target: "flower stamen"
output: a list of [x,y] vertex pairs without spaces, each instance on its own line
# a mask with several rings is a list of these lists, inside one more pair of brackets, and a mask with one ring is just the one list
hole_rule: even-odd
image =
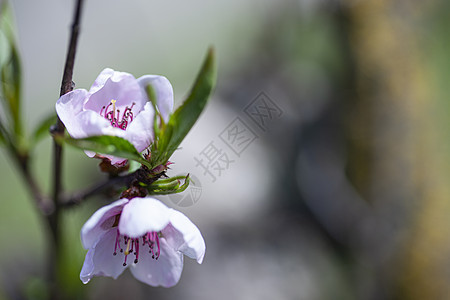
[[129,123],[133,121],[134,115],[132,111],[133,106],[134,108],[135,102],[133,102],[131,106],[131,107],[126,106],[124,111],[122,115],[122,117],[120,117],[120,110],[116,108],[116,104],[117,100],[112,99],[110,103],[106,106],[102,106],[100,113],[105,119],[109,120],[112,126],[124,130],[126,129]]
[[122,253],[122,250],[120,244],[120,234],[118,228],[117,231],[115,244],[115,246],[114,250],[113,255],[117,255],[117,247],[118,245],[120,250]]
[[[147,233],[147,241],[149,245],[150,250],[149,251],[152,255],[153,260],[154,259],[158,259],[160,255],[160,248],[159,237],[157,232],[151,232]],[[154,247],[154,246],[156,242],[157,249],[155,252]]]
[[136,257],[134,261],[135,264],[138,263],[139,255],[139,239],[136,239],[135,242],[135,253]]
[[[127,245],[126,249],[124,253],[126,255],[130,254],[132,251],[132,239],[130,238],[126,238],[127,240]],[[130,243],[131,245],[131,252],[130,249]]]
[[123,266],[125,267],[127,264],[126,263],[127,259],[127,255],[125,255]]
[[[117,227],[117,232],[115,242],[113,256],[117,255],[117,248],[124,254],[124,261],[123,266],[127,266],[127,256],[133,253],[135,256],[134,263],[137,264],[139,259],[140,238],[131,238],[125,235],[121,234]],[[152,258],[157,260],[159,257],[161,252],[160,249],[160,243],[159,238],[161,237],[161,233],[155,232],[148,232],[142,236],[142,246],[145,246],[145,244],[149,244],[149,252],[152,256]],[[122,237],[126,246],[125,249],[122,249],[120,241]]]

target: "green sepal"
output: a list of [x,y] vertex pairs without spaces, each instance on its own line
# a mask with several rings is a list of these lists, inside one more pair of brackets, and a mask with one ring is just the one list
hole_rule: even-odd
[[180,180],[186,180],[186,178],[190,175],[185,176],[181,175],[182,176],[176,176],[168,178],[160,179],[159,179],[151,184],[148,188],[149,189],[176,189],[178,188],[180,184]]
[[216,68],[214,50],[210,48],[204,61],[201,69],[188,96],[184,102],[170,117],[168,123],[161,127],[157,140],[156,153],[152,152],[152,165],[157,165],[166,163],[196,122],[207,103],[207,101],[215,85],[216,79]]
[[[180,193],[186,190],[189,185],[190,181],[190,179],[189,175],[185,176],[179,176],[166,179],[157,180],[146,188],[148,189],[150,195],[167,195],[171,194]],[[180,179],[184,179],[185,181],[180,187]]]
[[154,190],[170,190],[177,189],[180,185],[180,181],[178,180],[173,180],[173,181],[165,183],[161,183],[155,182],[150,186],[149,185],[149,189]]
[[151,166],[149,162],[145,160],[142,156],[130,142],[122,138],[114,136],[93,136],[85,138],[79,139],[75,139],[68,136],[56,135],[55,140],[60,143],[64,142],[69,145],[79,149],[93,151],[100,154],[116,156],[121,158],[133,160],[138,162],[150,168]]
[[185,180],[188,176],[189,178],[189,174],[187,175],[181,175],[168,178],[159,179],[152,184],[165,184],[169,183],[173,181],[181,180]]

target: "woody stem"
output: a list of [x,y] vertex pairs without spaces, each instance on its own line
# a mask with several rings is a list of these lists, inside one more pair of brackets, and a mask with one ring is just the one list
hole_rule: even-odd
[[[58,265],[58,260],[60,253],[60,230],[59,226],[60,212],[60,198],[62,191],[62,159],[63,153],[61,145],[54,140],[53,145],[54,152],[53,159],[53,197],[54,209],[53,213],[48,216],[48,221],[51,232],[53,243],[50,247],[49,252],[49,273],[50,281],[52,285],[51,290],[51,299],[58,299],[62,298],[61,292],[57,280],[60,276],[57,275]],[[64,70],[61,86],[60,95],[61,96],[73,90],[73,85],[72,80],[76,50],[80,25],[80,20],[83,2],[83,0],[77,0],[71,28],[71,33]],[[65,128],[58,116],[57,122],[53,130],[53,135],[63,135]]]

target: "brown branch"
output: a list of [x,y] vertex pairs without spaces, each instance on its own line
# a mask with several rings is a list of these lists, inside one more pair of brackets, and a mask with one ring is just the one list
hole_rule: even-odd
[[[63,156],[62,146],[54,140],[53,145],[54,150],[53,173],[53,197],[54,211],[47,217],[53,240],[53,247],[50,245],[49,258],[49,278],[53,288],[50,289],[51,295],[51,299],[61,299],[63,296],[58,281],[57,266],[55,262],[59,261],[60,249],[60,230],[59,226],[60,210],[60,199],[62,191],[62,154]],[[71,28],[71,33],[64,70],[61,86],[60,95],[61,96],[73,90],[73,85],[72,80],[74,65],[77,44],[79,32],[81,15],[83,0],[77,0]],[[65,128],[58,116],[57,122],[52,133],[55,135],[63,135]]]
[[[79,32],[80,19],[83,0],[78,0],[76,6],[74,17],[71,29],[71,34],[62,81],[60,95],[63,95],[73,90],[72,80],[75,57],[77,43]],[[62,146],[54,140],[54,153],[53,186],[53,194],[54,212],[49,217],[49,221],[53,236],[56,242],[58,234],[58,220],[60,196],[62,189]],[[64,134],[64,125],[58,117],[56,125],[52,133],[56,135]]]
[[104,182],[95,185],[83,191],[77,193],[71,196],[61,203],[61,206],[66,207],[70,207],[79,204],[85,200],[91,197],[99,194],[105,191],[110,188],[117,186],[124,186],[122,185],[129,186],[136,179],[138,171],[129,174],[124,176],[114,177]]
[[[60,95],[61,96],[73,90],[73,84],[72,80],[76,50],[79,32],[80,24],[81,11],[83,3],[83,0],[78,0],[71,29],[71,35],[64,70],[61,86]],[[62,188],[61,182],[62,182],[62,146],[54,141],[54,172],[53,199],[56,211],[59,201],[59,199]],[[64,134],[64,125],[58,117],[56,127],[53,132],[55,135]]]
[[95,185],[83,191],[77,193],[69,197],[62,202],[60,206],[66,207],[70,207],[79,204],[85,200],[89,198],[99,194],[105,191],[110,188],[117,187],[121,187],[125,186],[129,188],[133,183],[140,182],[150,185],[157,180],[162,176],[165,176],[165,173],[155,174],[151,175],[148,170],[144,168],[140,168],[134,172],[123,176],[113,177],[106,181]]

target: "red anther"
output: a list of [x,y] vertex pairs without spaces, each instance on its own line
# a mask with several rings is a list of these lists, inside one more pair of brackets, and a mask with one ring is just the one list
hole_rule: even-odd
[[120,110],[115,107],[116,100],[111,100],[111,101],[107,106],[103,106],[100,111],[100,115],[102,115],[105,119],[109,120],[112,126],[123,130],[127,130],[126,129],[130,122],[132,122],[134,117],[132,110],[135,104],[134,101],[131,106],[131,107],[126,106],[122,116],[120,116]]
[[[131,238],[127,236],[121,234],[117,227],[117,231],[113,255],[117,255],[117,249],[119,249],[121,253],[124,253],[124,259],[123,266],[127,266],[127,256],[133,252],[135,256],[134,263],[138,263],[140,254],[140,238]],[[152,259],[158,259],[160,255],[160,247],[159,236],[157,232],[148,232],[141,236],[142,240],[142,247],[148,242],[149,248],[148,254],[152,255]],[[125,250],[121,248],[120,241],[123,236],[124,244],[126,245]],[[145,256],[146,252],[143,252]],[[156,244],[156,248],[154,247]]]

